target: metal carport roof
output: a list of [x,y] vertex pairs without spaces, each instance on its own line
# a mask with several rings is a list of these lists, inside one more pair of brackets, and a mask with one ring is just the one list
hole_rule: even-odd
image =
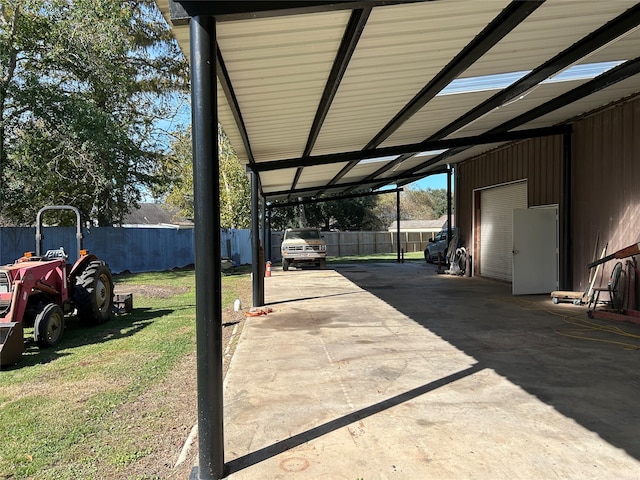
[[[313,1],[253,2],[191,1],[189,2],[156,1],[171,25],[184,53],[189,55],[189,16],[215,15],[218,47],[218,117],[242,161],[258,174],[262,195],[268,199],[308,196],[407,184],[497,145],[482,138],[485,133],[535,129],[560,124],[575,116],[637,92],[640,49],[640,7],[633,1],[604,2],[593,0],[530,1],[491,0],[482,2],[467,0],[338,2]],[[621,61],[619,66],[596,77],[541,83],[572,66]],[[424,150],[414,151],[417,143],[462,137],[480,146],[421,156],[416,153],[441,149],[437,143],[424,145]],[[448,94],[442,91],[454,80],[471,79],[486,78],[484,87]],[[528,71],[528,75],[504,89],[491,88],[491,76]],[[382,147],[396,147],[391,154],[378,150]],[[349,151],[349,162],[339,155]],[[533,131],[531,136],[549,133]]]
[[[484,0],[382,1],[189,1],[155,0],[192,63],[192,91],[195,201],[196,307],[198,366],[199,469],[193,469],[198,479],[221,478],[224,473],[221,326],[220,245],[215,136],[215,120],[222,124],[242,162],[252,171],[252,224],[258,225],[258,190],[268,200],[380,189],[389,185],[400,186],[437,172],[499,144],[520,138],[567,133],[567,120],[640,91],[636,75],[640,70],[640,3],[628,1],[572,0],[526,1]],[[585,66],[613,62],[597,76],[571,76],[567,81],[553,81],[555,76],[573,66]],[[258,278],[258,238],[254,228],[254,278]],[[498,87],[505,74],[516,74],[507,86]],[[464,88],[453,89],[454,81],[464,83]]]

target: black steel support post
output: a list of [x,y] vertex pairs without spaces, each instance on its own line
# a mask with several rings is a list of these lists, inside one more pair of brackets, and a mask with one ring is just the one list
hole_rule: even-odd
[[[266,258],[269,261],[273,262],[272,253],[271,230],[271,217],[272,209],[267,207],[266,212],[266,223],[267,227],[266,229],[265,244],[265,248],[267,253]],[[266,204],[266,198],[265,200]]]
[[397,229],[397,234],[396,232],[397,240],[397,263],[401,263],[401,247],[400,243],[401,239],[400,216],[400,196],[401,190],[398,190],[396,194],[396,207]]
[[266,214],[266,201],[263,197],[261,204],[260,212],[261,216],[261,244],[263,247],[264,254],[263,257],[263,262],[267,262],[265,261],[268,260],[268,256],[266,236],[267,223]]
[[572,147],[572,133],[567,133],[563,135],[563,163],[562,176],[563,180],[562,197],[562,210],[561,214],[562,224],[561,257],[560,290],[572,290],[572,263],[571,250],[572,246],[571,225],[571,169]]
[[453,172],[449,164],[447,167],[447,222],[448,226],[447,231],[447,242],[449,243],[452,238],[452,204],[451,199],[452,187],[451,183],[452,173]]
[[261,274],[262,270],[261,263],[265,258],[260,258],[259,211],[259,188],[257,174],[252,171],[250,175],[251,181],[251,238],[252,246],[252,303],[254,307],[259,307],[264,305],[264,279]]
[[199,442],[199,461],[190,478],[200,480],[217,480],[224,477],[222,339],[221,256],[217,123],[216,73],[216,31],[214,18],[209,16],[196,16],[191,19],[190,30],[192,109],[192,125],[195,238],[197,381],[198,432]]

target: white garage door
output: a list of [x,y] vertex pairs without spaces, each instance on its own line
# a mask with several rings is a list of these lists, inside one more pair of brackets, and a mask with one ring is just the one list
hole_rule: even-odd
[[513,209],[528,209],[527,192],[527,181],[483,190],[481,194],[480,205],[480,247],[481,275],[492,278],[508,281],[512,281]]

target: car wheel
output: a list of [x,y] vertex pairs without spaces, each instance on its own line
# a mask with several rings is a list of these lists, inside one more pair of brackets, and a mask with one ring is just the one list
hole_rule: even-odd
[[282,261],[282,265],[283,271],[288,271],[289,267],[289,261],[287,259],[283,259]]
[[432,263],[432,261],[430,253],[428,249],[426,251],[425,249],[424,256],[427,263]]

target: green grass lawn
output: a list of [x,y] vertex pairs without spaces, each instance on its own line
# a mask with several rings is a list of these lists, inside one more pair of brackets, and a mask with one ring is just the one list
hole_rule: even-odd
[[[377,254],[353,256],[327,257],[327,263],[343,263],[376,262],[397,262],[397,253],[380,253],[382,254]],[[404,255],[404,261],[424,261],[424,256],[423,252],[406,252]]]
[[[142,294],[134,294],[134,310],[131,314],[113,317],[103,325],[88,327],[79,324],[75,317],[69,317],[61,343],[53,348],[40,350],[30,341],[19,365],[0,372],[0,479],[19,479],[28,478],[47,479],[164,478],[159,476],[124,473],[127,466],[152,453],[153,442],[140,436],[162,435],[161,424],[171,417],[170,402],[154,401],[150,411],[136,412],[136,405],[140,398],[163,382],[184,357],[195,352],[195,293],[193,271],[175,271],[115,277],[116,285],[134,290],[143,284]],[[245,274],[223,276],[223,306],[232,304],[240,287],[245,288],[251,277]],[[153,296],[145,296],[145,289]]]

